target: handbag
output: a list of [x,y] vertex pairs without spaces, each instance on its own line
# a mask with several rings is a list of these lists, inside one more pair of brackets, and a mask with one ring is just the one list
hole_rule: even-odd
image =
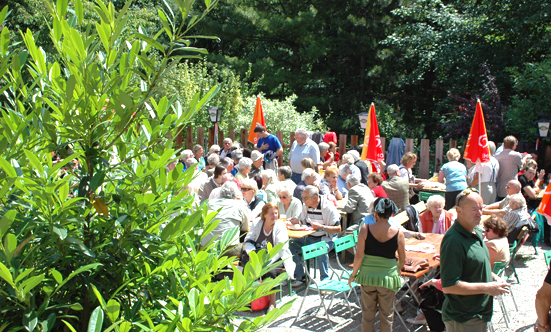
[[422,309],[441,309],[445,297],[443,292],[432,286],[429,287],[419,288],[420,295],[421,299],[418,306]]
[[[240,256],[239,265],[243,267],[248,263],[250,259],[249,255],[245,249],[243,249]],[[254,245],[255,246],[255,250],[253,251],[257,252],[261,250],[262,249],[261,245],[256,242],[252,240],[248,240],[244,243],[250,243]]]
[[427,259],[426,258],[422,258],[412,257],[410,258],[406,257],[406,261],[401,271],[414,273],[420,270],[421,270],[425,269],[429,267],[429,263]]
[[528,233],[533,235],[534,234],[538,234],[540,230],[538,225],[536,221],[531,217],[527,219],[527,221]]

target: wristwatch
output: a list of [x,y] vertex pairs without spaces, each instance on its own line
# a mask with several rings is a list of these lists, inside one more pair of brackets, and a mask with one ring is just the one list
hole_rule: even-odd
[[323,231],[326,231],[326,228],[328,227],[324,226],[323,229]]

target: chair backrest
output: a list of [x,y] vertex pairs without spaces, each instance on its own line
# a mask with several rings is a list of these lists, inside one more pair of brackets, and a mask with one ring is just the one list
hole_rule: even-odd
[[354,242],[357,243],[358,241],[359,233],[359,229],[353,231]]
[[403,211],[394,216],[394,220],[396,223],[397,224],[403,225],[404,224],[408,221],[409,221],[409,218],[406,212],[407,211]]
[[506,268],[508,264],[508,262],[494,262],[494,265],[492,271],[495,274],[499,276],[503,273]]
[[419,214],[423,212],[427,209],[425,202],[421,200],[416,204],[414,206],[418,212]]
[[349,235],[337,239],[333,241],[334,243],[334,248],[336,253],[338,253],[344,250],[355,247],[356,243],[355,238],[354,240],[354,235]]
[[303,260],[305,261],[314,258],[321,256],[328,253],[327,250],[327,246],[324,240],[307,246],[302,247]]
[[546,265],[549,269],[549,267],[551,260],[551,250],[544,252],[544,256]]

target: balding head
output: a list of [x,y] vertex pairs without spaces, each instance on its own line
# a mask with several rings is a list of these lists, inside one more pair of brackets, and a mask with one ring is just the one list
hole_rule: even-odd
[[510,180],[506,187],[508,196],[509,195],[511,195],[515,194],[520,193],[521,189],[521,185],[519,181],[515,180]]
[[468,189],[462,192],[457,196],[456,201],[457,220],[460,224],[464,228],[469,232],[473,232],[475,227],[480,224],[482,213],[483,202],[482,197],[478,193]]

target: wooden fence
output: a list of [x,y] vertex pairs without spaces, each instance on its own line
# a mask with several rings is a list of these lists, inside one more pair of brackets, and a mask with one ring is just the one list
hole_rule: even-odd
[[[421,139],[418,151],[418,177],[426,179],[432,176],[430,172],[431,159],[434,164],[434,172],[438,172],[443,163],[444,151],[444,140],[435,140],[435,148],[434,155],[430,153],[430,139]],[[195,144],[205,145],[205,137],[207,137],[209,146],[214,145],[214,129],[211,127],[206,130],[202,127],[197,127],[195,133],[193,127],[188,127],[183,130],[181,135],[175,139],[176,145],[180,147],[184,146],[188,149],[192,149]],[[338,137],[338,151],[342,156],[347,150],[347,146],[353,146],[358,145],[359,135],[352,135],[340,134]],[[277,131],[275,135],[280,141],[284,149],[289,149],[294,141],[295,132],[285,134],[281,131]],[[240,129],[238,132],[239,137],[238,141],[244,146],[249,146],[248,137],[249,133],[247,129]],[[236,131],[232,128],[226,136],[222,130],[219,130],[219,137],[218,142],[221,143],[225,137],[230,137],[234,142],[236,139]],[[414,138],[405,138],[405,152],[415,152],[414,142]],[[383,147],[383,151],[386,156],[386,138],[381,136],[381,143]],[[457,148],[457,141],[449,140],[449,148]],[[279,164],[282,165],[283,161],[279,158]]]

